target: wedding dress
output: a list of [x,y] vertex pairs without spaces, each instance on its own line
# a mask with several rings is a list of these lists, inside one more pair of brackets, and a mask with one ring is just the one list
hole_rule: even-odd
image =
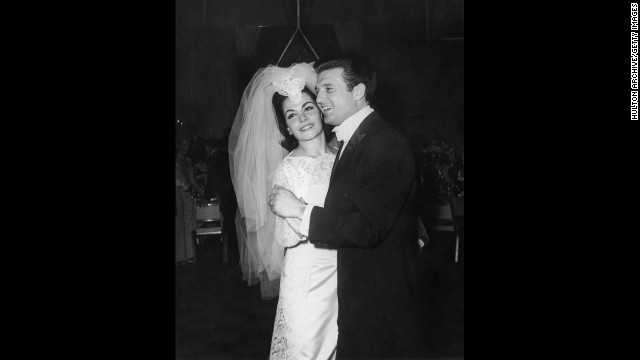
[[[338,333],[337,322],[338,307],[337,290],[337,250],[317,248],[307,241],[302,241],[285,220],[276,216],[275,239],[281,246],[287,248],[282,266],[279,296],[270,353],[270,360],[335,359]],[[303,156],[295,157],[289,155],[278,165],[273,182],[290,190],[298,197],[302,197],[309,205],[323,206],[329,183],[331,171],[336,155],[327,153],[315,158]]]

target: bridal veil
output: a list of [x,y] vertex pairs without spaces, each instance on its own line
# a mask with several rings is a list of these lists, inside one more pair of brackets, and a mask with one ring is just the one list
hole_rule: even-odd
[[238,202],[238,211],[236,215],[236,227],[239,244],[241,266],[244,280],[251,286],[260,282],[263,299],[270,299],[278,296],[280,275],[285,250],[274,239],[275,216],[268,207],[267,202],[277,166],[288,153],[279,143],[285,138],[278,129],[276,116],[272,104],[272,96],[277,89],[273,84],[285,78],[301,78],[308,88],[315,92],[316,74],[311,64],[299,63],[287,68],[270,65],[257,71],[244,90],[234,121],[229,138],[229,150],[231,174]]

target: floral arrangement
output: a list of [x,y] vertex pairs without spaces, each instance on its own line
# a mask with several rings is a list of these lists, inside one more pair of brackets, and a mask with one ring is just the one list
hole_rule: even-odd
[[429,178],[423,180],[430,182],[431,186],[439,190],[439,197],[443,199],[464,194],[463,184],[463,166],[461,161],[456,158],[456,149],[442,139],[437,139],[430,142],[423,152],[424,157],[423,162],[423,174],[430,174]]
[[455,149],[444,140],[438,139],[437,140],[433,140],[427,148],[427,153],[434,157],[438,158],[439,162],[449,162],[455,160]]

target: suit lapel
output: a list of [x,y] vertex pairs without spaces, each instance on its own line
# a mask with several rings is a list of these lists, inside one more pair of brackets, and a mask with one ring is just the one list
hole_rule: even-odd
[[[371,125],[378,116],[376,112],[374,111],[365,118],[353,134],[346,146],[341,156],[339,151],[333,166],[331,175],[329,189],[333,184],[336,176],[350,161],[350,159],[353,155],[357,147],[365,137],[371,127]],[[340,149],[345,145],[343,144]]]
[[338,172],[348,164],[356,149],[358,145],[367,133],[361,133],[359,127],[354,133],[348,143],[347,143],[343,153],[338,162],[336,172]]

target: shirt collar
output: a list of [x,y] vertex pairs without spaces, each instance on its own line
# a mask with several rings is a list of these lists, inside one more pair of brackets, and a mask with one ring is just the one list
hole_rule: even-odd
[[353,134],[360,125],[365,118],[374,111],[369,105],[367,105],[354,114],[348,118],[341,124],[337,126],[332,130],[336,135],[336,139],[339,141],[344,141],[345,145],[349,141]]

